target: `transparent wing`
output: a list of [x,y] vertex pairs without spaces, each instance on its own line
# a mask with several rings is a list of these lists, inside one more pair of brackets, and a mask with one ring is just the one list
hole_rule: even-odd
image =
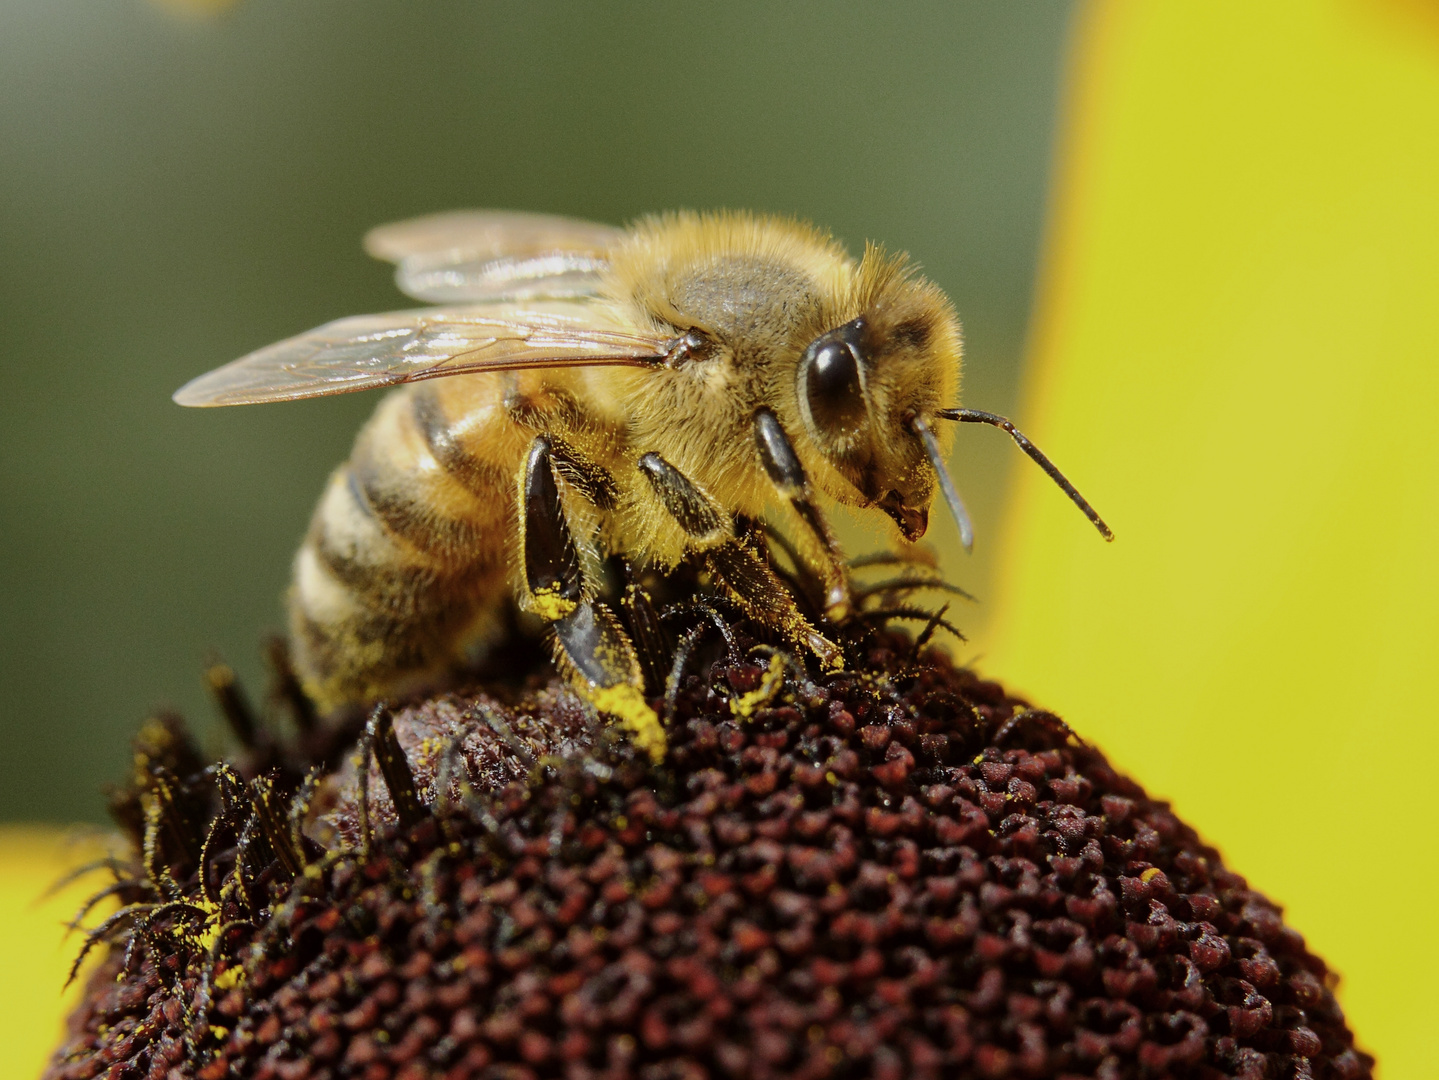
[[532,256],[509,256],[492,259],[433,260],[418,256],[404,259],[396,270],[396,285],[407,295],[432,303],[467,303],[576,298],[596,295],[600,288],[602,274],[608,264],[603,258],[569,252],[554,252]]
[[292,400],[368,389],[428,378],[504,369],[620,364],[643,365],[660,361],[668,350],[668,340],[624,322],[591,305],[571,301],[423,309],[341,319],[250,354],[187,383],[173,395],[177,403],[188,406],[221,406]]
[[566,251],[601,254],[623,236],[623,230],[613,226],[560,216],[494,210],[465,210],[428,215],[376,227],[364,239],[365,250],[373,257],[396,263],[413,256],[434,255],[447,251],[463,251],[473,258],[498,258],[504,256],[531,255],[547,251]]
[[604,255],[623,235],[623,231],[611,226],[569,218],[509,211],[470,210],[436,214],[378,227],[365,236],[365,248],[372,256],[397,263],[396,284],[406,294],[434,303],[483,302],[595,295],[607,264]]

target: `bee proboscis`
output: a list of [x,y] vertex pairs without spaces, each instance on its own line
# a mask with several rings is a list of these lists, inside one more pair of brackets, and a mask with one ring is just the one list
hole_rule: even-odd
[[251,354],[189,383],[174,395],[182,405],[211,406],[289,400],[400,384],[360,432],[350,459],[333,473],[295,560],[289,606],[296,669],[321,709],[373,700],[446,668],[491,622],[508,596],[550,626],[557,661],[596,708],[618,717],[650,754],[663,752],[664,731],[645,699],[637,655],[619,620],[596,596],[595,553],[616,554],[663,570],[697,556],[746,612],[833,667],[842,657],[737,528],[736,518],[783,517],[808,574],[823,584],[825,616],[841,622],[852,610],[846,565],[815,496],[888,514],[908,542],[922,535],[938,487],[969,545],[969,521],[945,468],[942,419],[993,424],[1008,430],[1109,538],[1107,527],[1045,457],[1001,416],[956,407],[961,357],[960,324],[946,296],[904,260],[871,247],[856,261],[832,237],[796,221],[741,213],[678,213],[646,218],[627,230],[554,216],[465,210],[380,227],[365,240],[371,254],[395,262],[401,291],[440,306],[342,319]]

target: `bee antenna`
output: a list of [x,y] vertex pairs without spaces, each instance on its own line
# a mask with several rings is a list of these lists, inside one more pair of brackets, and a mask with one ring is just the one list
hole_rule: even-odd
[[[955,408],[938,410],[934,415],[938,418],[964,423],[980,423],[1000,428],[1008,433],[1023,452],[1033,460],[1085,515],[1107,542],[1114,539],[1113,532],[1089,503],[1040,449],[1021,432],[1005,417],[974,409]],[[933,438],[921,430],[921,438],[926,440],[926,450],[934,461],[938,450],[929,448]],[[946,492],[946,498],[951,488],[947,476],[940,471],[940,485]]]
[[945,464],[938,442],[933,433],[922,418],[916,417],[911,420],[911,427],[918,436],[936,473],[941,491],[958,527],[961,543],[967,553],[973,550],[973,528],[967,509],[954,484]]

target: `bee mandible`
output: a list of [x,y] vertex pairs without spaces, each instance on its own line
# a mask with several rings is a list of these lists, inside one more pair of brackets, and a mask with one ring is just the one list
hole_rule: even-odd
[[956,407],[961,361],[961,328],[948,298],[904,259],[872,246],[856,261],[828,234],[792,220],[741,213],[677,213],[648,217],[627,229],[551,216],[499,211],[460,211],[381,226],[365,238],[369,253],[396,263],[400,290],[435,307],[342,319],[255,352],[190,382],[174,395],[185,406],[251,405],[397,385],[360,432],[349,460],[332,474],[294,563],[288,613],[296,670],[320,709],[366,703],[431,678],[493,629],[509,597],[549,625],[557,664],[598,710],[617,717],[652,756],[664,752],[663,727],[645,699],[637,653],[618,618],[596,597],[599,552],[663,570],[697,557],[746,613],[833,668],[841,663],[840,648],[805,616],[774,571],[737,528],[737,518],[785,518],[807,572],[823,584],[825,616],[841,622],[852,610],[846,563],[815,496],[887,514],[907,542],[923,536],[936,488],[953,512],[966,548],[972,541],[969,520],[944,464],[947,420],[1001,426],[1058,484],[1108,539],[1110,531],[1086,501],[1006,418]]

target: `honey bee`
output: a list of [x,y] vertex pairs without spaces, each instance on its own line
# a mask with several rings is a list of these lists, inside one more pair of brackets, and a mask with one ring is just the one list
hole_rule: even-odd
[[955,407],[961,367],[961,326],[946,296],[906,261],[872,246],[856,261],[829,234],[792,220],[741,213],[674,213],[646,218],[627,229],[550,216],[465,210],[375,228],[364,241],[370,254],[396,263],[399,289],[436,307],[341,319],[244,357],[188,383],[173,396],[183,406],[218,406],[289,400],[404,384],[383,399],[325,490],[294,563],[288,607],[296,668],[320,709],[371,701],[435,675],[492,626],[510,597],[549,626],[557,663],[599,711],[618,717],[645,751],[663,753],[663,727],[646,701],[636,651],[615,614],[596,598],[599,553],[666,570],[694,556],[748,614],[833,668],[841,663],[840,648],[804,615],[768,562],[737,527],[737,518],[783,518],[807,573],[822,583],[826,618],[839,623],[852,611],[846,564],[815,496],[888,514],[906,542],[922,537],[937,487],[954,513],[965,546],[971,542],[970,522],[945,468],[944,420],[997,424],[1048,471],[1107,538],[1106,525],[1040,452],[1002,417]]

